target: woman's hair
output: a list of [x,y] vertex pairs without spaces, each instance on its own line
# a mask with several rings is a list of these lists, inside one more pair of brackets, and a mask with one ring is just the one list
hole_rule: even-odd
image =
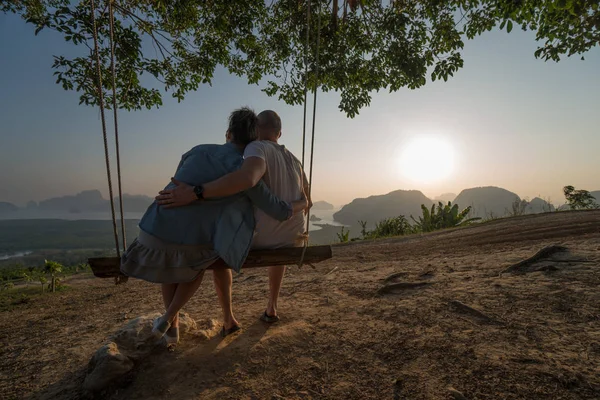
[[247,107],[243,107],[232,112],[229,118],[228,132],[230,132],[233,141],[237,144],[246,145],[255,140],[257,140],[257,116],[253,110]]

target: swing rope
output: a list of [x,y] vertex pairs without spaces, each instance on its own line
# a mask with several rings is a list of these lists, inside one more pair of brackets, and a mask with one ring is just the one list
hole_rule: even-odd
[[310,41],[310,23],[311,5],[311,1],[309,0],[307,2],[306,22],[307,20],[306,31],[306,40],[304,52],[305,74],[304,100],[303,121],[302,149],[302,164],[301,162],[302,169],[304,172],[305,158],[306,131],[307,113],[307,106],[308,84],[309,67],[308,56]]
[[[317,22],[316,48],[315,63],[315,76],[314,87],[313,106],[312,127],[311,148],[308,184],[308,199],[311,199],[313,170],[314,152],[315,132],[316,120],[317,98],[319,83],[319,64],[320,42],[321,16],[321,5],[319,2]],[[310,208],[307,210],[306,233],[307,235],[299,264],[300,269],[303,264],[307,248],[308,248],[308,239],[310,224]],[[308,24],[307,31],[307,39],[308,37],[308,31],[310,28],[310,24]],[[305,113],[306,111],[306,96],[305,98]],[[303,154],[303,164],[304,162],[304,152]],[[307,64],[307,71],[308,69],[308,62]],[[308,77],[306,81],[308,83]]]
[[90,0],[91,4],[91,12],[93,28],[94,49],[95,55],[97,78],[98,82],[97,86],[102,126],[105,157],[107,176],[110,200],[114,236],[115,240],[115,245],[117,257],[120,257],[119,243],[117,229],[112,184],[108,146],[106,124],[104,109],[104,101],[102,79],[98,41],[98,33],[96,17],[95,15],[96,11],[94,0]]
[[[117,167],[118,189],[119,196],[120,214],[123,253],[127,248],[126,239],[124,217],[124,212],[122,190],[121,168],[120,159],[118,126],[118,124],[116,81],[115,51],[114,38],[114,11],[113,0],[109,0],[109,16],[110,38],[111,61],[113,104],[113,109],[115,137],[115,144]],[[113,220],[115,219],[114,212],[113,214]]]

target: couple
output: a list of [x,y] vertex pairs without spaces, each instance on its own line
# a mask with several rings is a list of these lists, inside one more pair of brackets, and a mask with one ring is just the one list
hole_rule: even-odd
[[[225,145],[198,145],[183,155],[171,183],[157,197],[139,222],[140,233],[121,258],[121,270],[125,275],[160,284],[166,312],[154,321],[153,334],[158,338],[164,337],[170,346],[179,342],[178,313],[200,287],[205,270],[219,258],[239,273],[251,247],[257,249],[303,246],[305,238],[305,211],[311,204],[308,194],[308,182],[298,159],[283,146],[277,143],[281,135],[281,118],[272,110],[263,111],[258,116],[249,108],[242,108],[230,113]],[[222,337],[241,329],[232,312],[232,271],[227,268],[213,269],[214,284],[224,315]],[[267,307],[261,319],[266,322],[278,322],[277,301],[285,267],[269,267],[269,283],[270,293]]]

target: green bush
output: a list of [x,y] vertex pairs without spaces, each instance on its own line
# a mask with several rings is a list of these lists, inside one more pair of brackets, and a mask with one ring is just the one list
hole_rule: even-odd
[[600,208],[596,201],[595,197],[590,194],[588,190],[577,190],[572,186],[564,186],[563,190],[566,200],[571,209],[575,210],[582,209],[591,209]]
[[366,236],[368,238],[379,238],[397,236],[401,236],[409,234],[414,233],[414,229],[408,221],[404,216],[400,216],[396,217],[387,218],[377,223],[373,231],[368,232]]
[[350,231],[345,229],[343,226],[340,233],[337,233],[338,241],[339,239],[340,243],[344,243],[349,241],[349,235]]
[[419,217],[418,221],[411,217],[415,223],[416,230],[420,232],[431,232],[437,230],[450,228],[468,225],[482,218],[477,217],[473,218],[468,218],[471,208],[470,206],[459,212],[459,206],[450,202],[444,206],[442,202],[438,202],[438,205],[433,204],[430,211],[425,205],[421,205],[423,215]]

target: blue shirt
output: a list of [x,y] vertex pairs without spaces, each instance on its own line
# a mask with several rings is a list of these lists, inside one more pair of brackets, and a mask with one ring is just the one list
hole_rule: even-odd
[[[293,214],[290,204],[275,197],[261,180],[258,185],[244,192],[224,198],[196,202],[187,206],[169,209],[159,206],[155,201],[147,210],[139,224],[141,230],[167,242],[179,244],[198,245],[212,245],[217,254],[228,265],[239,272],[250,249],[255,228],[254,205],[278,220],[286,220]],[[207,183],[239,169],[243,161],[242,151],[235,145],[229,142],[224,145],[198,145],[183,155],[174,177],[178,180],[195,186]],[[165,188],[174,188],[174,184],[170,183]]]

